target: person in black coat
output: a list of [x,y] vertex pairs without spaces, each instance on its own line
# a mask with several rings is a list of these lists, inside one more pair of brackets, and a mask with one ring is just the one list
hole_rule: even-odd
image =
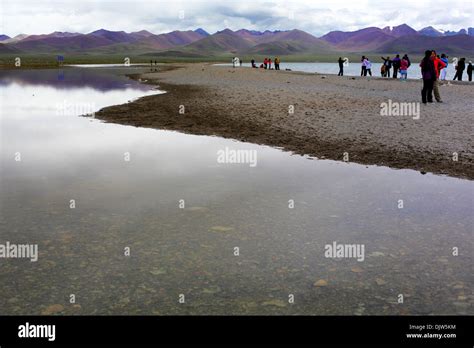
[[343,76],[344,72],[343,69],[344,71],[344,59],[343,61],[342,57],[339,57],[338,63],[339,65],[339,71],[338,76]]
[[458,63],[456,67],[456,73],[453,79],[454,80],[458,79],[456,80],[462,81],[462,76],[465,69],[465,58],[461,58]]
[[431,51],[427,50],[423,59],[420,64],[423,81],[423,88],[421,92],[422,97],[422,101],[425,105],[427,102],[432,103],[433,101],[433,89],[434,83],[437,77],[433,60],[431,58]]
[[467,71],[468,79],[471,83],[472,80],[472,76],[473,68],[472,62],[470,61],[467,67]]

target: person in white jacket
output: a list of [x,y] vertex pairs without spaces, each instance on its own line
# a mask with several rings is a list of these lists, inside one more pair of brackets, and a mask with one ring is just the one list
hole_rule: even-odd
[[367,58],[365,60],[365,68],[366,66],[365,76],[367,76],[367,72],[370,76],[372,76],[372,72],[371,71],[372,65],[371,61]]

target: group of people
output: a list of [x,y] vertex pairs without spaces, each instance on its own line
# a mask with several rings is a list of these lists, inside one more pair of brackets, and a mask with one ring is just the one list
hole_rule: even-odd
[[[465,58],[461,58],[457,63],[456,67],[455,65],[455,70],[456,72],[454,77],[453,80],[457,80],[462,81],[462,79],[463,73],[466,68]],[[467,67],[467,73],[469,82],[470,81],[472,81],[472,76],[473,68],[472,61],[469,61],[469,63]]]
[[[433,93],[434,91],[435,100],[440,103],[442,102],[441,97],[439,90],[439,82],[440,76],[443,70],[447,68],[448,64],[448,57],[443,54],[441,58],[434,50],[426,50],[425,55],[420,64],[423,82],[423,87],[421,92],[422,98],[422,103],[433,103]],[[445,79],[445,73],[443,73]]]
[[[422,95],[422,101],[424,104],[433,102],[433,93],[437,102],[442,102],[439,90],[439,84],[440,76],[443,81],[446,77],[446,69],[448,65],[448,58],[445,54],[437,55],[435,50],[427,50],[423,59],[420,64],[423,82]],[[456,73],[453,80],[457,80],[462,81],[462,75],[465,68],[465,58],[461,58],[457,63],[456,68],[455,66]],[[469,81],[472,81],[472,63],[470,60],[467,70]]]
[[362,55],[361,62],[361,76],[366,76],[369,74],[371,77],[372,75],[372,63],[367,57],[363,56]]
[[[260,68],[272,70],[272,64],[273,62],[274,63],[274,70],[280,70],[280,62],[281,62],[279,57],[275,57],[273,61],[272,60],[271,58],[264,58],[264,60],[262,64],[258,67]],[[251,63],[252,68],[258,68],[254,59],[253,60],[252,58]]]
[[383,63],[381,67],[381,77],[390,77],[390,72],[393,67],[393,72],[392,76],[394,79],[398,79],[398,73],[400,73],[400,78],[406,80],[408,76],[408,69],[411,65],[411,61],[406,53],[401,59],[399,53],[392,59],[389,57],[381,57]]
[[[390,77],[391,73],[391,69],[393,68],[393,78],[398,78],[398,73],[400,73],[400,79],[407,79],[408,73],[408,69],[411,65],[411,61],[406,53],[402,58],[398,55],[393,59],[381,57],[383,61],[381,68],[381,77]],[[372,63],[368,57],[362,55],[361,62],[361,76],[372,76]],[[338,76],[344,76],[344,64],[346,61],[340,56],[338,61],[339,67],[339,71]]]
[[[408,70],[411,65],[411,61],[406,53],[401,59],[399,53],[392,59],[389,57],[381,57],[383,62],[381,66],[381,77],[392,77],[396,80],[400,74],[400,79],[405,80],[408,78]],[[466,68],[465,58],[461,58],[457,63],[455,67],[456,72],[453,80],[457,80],[462,81],[463,71],[467,70],[468,80],[472,82],[472,76],[473,68],[471,60]],[[372,76],[372,63],[368,57],[362,55],[361,62],[361,76]],[[441,56],[437,55],[436,58],[444,63],[444,67],[439,70],[439,80],[446,80],[447,72],[447,68],[449,64],[449,57],[445,54],[441,54]],[[338,61],[339,67],[339,71],[338,76],[344,76],[344,66],[347,61],[340,56]]]
[[[455,68],[455,74],[453,78],[453,82],[455,80],[462,81],[463,74],[466,69],[466,58],[461,58],[458,62],[456,59]],[[435,57],[443,62],[445,66],[440,70],[439,75],[439,80],[446,80],[447,72],[447,68],[449,64],[449,57],[445,54],[441,54],[441,56],[437,55]],[[467,68],[468,81],[472,81],[472,72],[473,70],[472,61],[469,61]],[[435,52],[434,50],[430,52]]]

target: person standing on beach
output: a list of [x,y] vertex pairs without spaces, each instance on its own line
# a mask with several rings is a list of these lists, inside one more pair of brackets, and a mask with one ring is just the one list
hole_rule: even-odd
[[339,57],[338,63],[339,65],[339,71],[338,76],[343,76],[344,72],[344,59],[343,61],[342,57]]
[[400,78],[403,80],[407,80],[407,71],[409,67],[410,63],[407,55],[406,55],[401,59],[400,66]]
[[372,76],[372,72],[371,71],[372,65],[371,61],[367,58],[365,60],[365,65],[366,69],[364,77],[365,75],[366,77],[368,73],[371,77]]
[[272,67],[272,61],[270,57],[268,60],[268,69],[270,70]]
[[391,62],[390,57],[384,58],[385,57],[381,57],[384,62],[383,64],[384,66],[384,77],[390,77],[390,70],[392,66],[392,60]]
[[407,54],[405,54],[402,59],[404,59],[408,61],[408,67],[412,66],[411,65],[411,62]]
[[469,61],[469,63],[467,69],[468,80],[471,82],[472,80],[472,76],[473,68],[472,61]]
[[433,90],[433,85],[436,78],[436,74],[434,64],[431,58],[431,51],[426,49],[425,54],[423,59],[420,64],[422,77],[423,81],[423,87],[421,92],[422,98],[422,103],[425,104],[428,102],[431,103],[433,102],[433,98],[432,94]]
[[275,57],[274,63],[275,67],[275,70],[280,70],[280,66],[279,68],[280,63],[280,59],[279,57]]
[[462,78],[463,72],[465,69],[465,58],[461,58],[458,63],[456,67],[456,73],[453,79],[454,80],[458,79],[456,80],[462,81]]
[[264,68],[265,69],[267,69],[268,59],[265,57],[263,62]]
[[436,77],[433,83],[433,88],[434,94],[436,101],[441,103],[442,102],[439,90],[439,76],[442,69],[446,67],[446,66],[442,60],[436,55],[436,51],[433,50],[431,53],[431,57],[430,57],[433,62],[436,74]]
[[398,76],[398,72],[400,68],[401,60],[399,54],[397,54],[395,58],[392,60],[393,70],[393,77],[395,80]]
[[362,56],[361,61],[361,76],[366,76],[366,70],[365,61],[366,57],[364,56]]
[[440,59],[441,59],[446,66],[441,70],[440,79],[441,80],[446,80],[447,70],[449,63],[449,61],[446,55],[444,54],[442,54]]

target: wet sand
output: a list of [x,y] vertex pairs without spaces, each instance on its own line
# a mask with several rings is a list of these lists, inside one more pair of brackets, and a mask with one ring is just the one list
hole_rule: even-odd
[[390,102],[411,103],[420,101],[421,80],[405,81],[378,78],[342,77],[294,72],[219,66],[204,64],[184,64],[161,67],[161,71],[130,76],[145,83],[156,84],[168,93],[145,97],[131,103],[104,108],[96,113],[96,117],[105,121],[141,127],[157,128],[201,135],[213,135],[282,148],[300,154],[343,161],[345,152],[349,162],[381,165],[396,168],[407,168],[474,180],[474,142],[472,102],[474,98],[474,86],[467,83],[446,82],[441,85],[440,90],[444,103],[421,104],[419,120],[414,115],[402,116],[380,116],[381,104]]

